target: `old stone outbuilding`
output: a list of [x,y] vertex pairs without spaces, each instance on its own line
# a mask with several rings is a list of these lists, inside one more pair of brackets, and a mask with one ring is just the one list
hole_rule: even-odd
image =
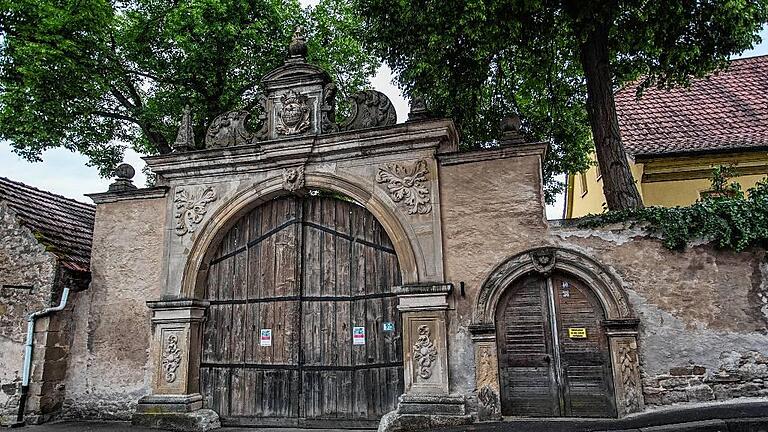
[[[75,290],[86,289],[90,277],[89,267],[95,207],[46,192],[0,177],[0,304],[0,425],[16,424],[22,392],[22,372],[28,317],[31,313],[59,304],[65,286]],[[71,307],[57,314],[37,320],[34,330],[34,361],[26,401],[27,420],[33,422],[44,421],[60,414],[65,392],[63,385],[68,366],[68,354],[72,341],[68,326],[71,322]]]
[[684,252],[669,251],[642,231],[617,227],[589,230],[545,219],[542,186],[542,162],[548,145],[524,141],[515,120],[505,121],[503,139],[495,148],[463,152],[452,120],[431,118],[421,101],[414,101],[408,120],[399,124],[387,97],[372,90],[354,95],[352,114],[340,123],[335,120],[335,88],[326,72],[306,62],[306,46],[296,37],[285,64],[263,77],[264,115],[254,120],[246,110],[226,113],[214,120],[202,143],[194,141],[189,110],[184,113],[173,153],[144,158],[158,178],[157,188],[134,188],[129,167],[122,167],[111,191],[90,195],[96,203],[90,288],[73,295],[68,368],[64,382],[63,417],[129,419],[140,425],[203,431],[222,425],[334,427],[377,427],[390,431],[498,419],[504,416],[617,418],[658,406],[768,395],[768,265],[762,248],[736,253],[697,243]]

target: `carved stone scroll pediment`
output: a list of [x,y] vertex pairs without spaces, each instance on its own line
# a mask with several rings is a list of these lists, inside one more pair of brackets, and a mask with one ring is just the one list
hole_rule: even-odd
[[345,131],[392,125],[397,122],[397,116],[394,107],[388,97],[382,93],[375,90],[364,90],[351,96],[349,100],[353,103],[351,115],[339,124],[339,129]]
[[247,130],[246,126],[247,122],[251,115],[248,111],[239,110],[226,112],[216,117],[209,127],[205,139],[205,144],[206,148],[226,147],[248,144],[255,141],[255,135]]

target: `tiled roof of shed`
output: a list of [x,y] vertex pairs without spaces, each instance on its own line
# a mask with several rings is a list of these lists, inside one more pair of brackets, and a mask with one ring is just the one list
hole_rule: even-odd
[[728,68],[707,78],[693,80],[689,88],[677,88],[667,91],[654,88],[647,89],[638,101],[635,95],[635,86],[629,86],[616,93],[615,97],[623,143],[630,155],[643,156],[714,151],[753,150],[760,148],[768,148],[768,56],[733,60]]
[[24,184],[0,177],[0,200],[6,203],[16,214],[21,224],[31,230],[40,243],[44,245],[59,258],[59,262],[65,267],[79,271],[89,271],[95,211],[95,206],[83,203],[31,187]]

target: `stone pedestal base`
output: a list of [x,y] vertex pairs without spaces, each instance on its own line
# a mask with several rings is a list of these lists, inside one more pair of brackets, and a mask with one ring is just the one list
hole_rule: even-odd
[[214,411],[207,409],[202,409],[202,397],[199,393],[190,395],[152,395],[141,398],[136,411],[132,418],[132,425],[183,432],[204,432],[220,428],[221,426],[218,414]]
[[466,425],[473,422],[472,416],[466,413],[466,402],[463,396],[429,395],[424,395],[401,395],[397,410],[387,414],[382,418],[378,430],[380,432],[422,431],[434,428]]

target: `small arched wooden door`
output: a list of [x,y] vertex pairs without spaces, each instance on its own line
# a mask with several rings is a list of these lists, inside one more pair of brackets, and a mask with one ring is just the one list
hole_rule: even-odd
[[200,380],[205,406],[217,411],[226,425],[289,425],[352,427],[375,425],[383,414],[396,408],[397,398],[403,391],[402,343],[396,297],[390,288],[400,284],[400,273],[394,249],[384,229],[365,208],[352,202],[326,196],[310,196],[305,198],[283,197],[265,203],[238,220],[221,241],[209,263],[206,298],[210,303],[208,319],[204,327]]
[[502,409],[502,415],[517,416],[615,417],[616,413],[609,348],[602,323],[605,315],[599,301],[589,289],[574,279],[558,273],[548,277],[532,274],[517,280],[500,299],[496,321]]

